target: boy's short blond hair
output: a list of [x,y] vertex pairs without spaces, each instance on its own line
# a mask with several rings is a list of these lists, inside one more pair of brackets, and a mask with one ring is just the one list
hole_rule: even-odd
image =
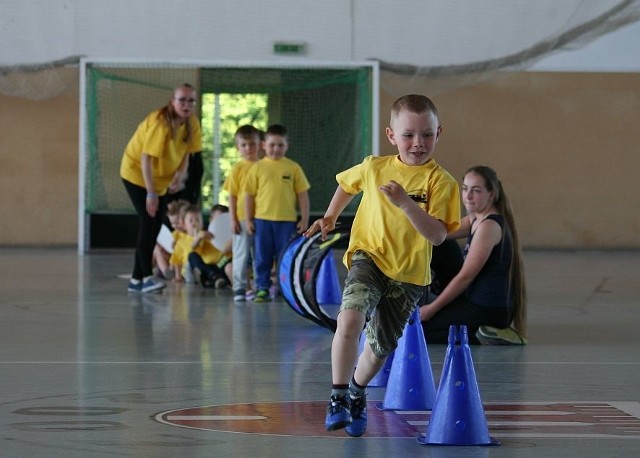
[[288,130],[284,125],[278,124],[273,124],[271,125],[270,125],[265,133],[265,137],[271,135],[275,135],[280,136],[288,140]]
[[393,126],[399,115],[402,111],[406,111],[418,114],[432,112],[437,119],[439,119],[438,112],[436,107],[432,100],[425,96],[418,94],[408,94],[397,99],[393,104],[391,108],[391,113],[390,124]]
[[256,137],[261,142],[261,134],[259,130],[252,125],[247,124],[240,126],[236,131],[234,137],[236,141],[239,138],[248,139]]
[[179,200],[171,201],[167,206],[167,216],[180,216],[181,212],[186,206],[190,205],[190,202],[181,199]]

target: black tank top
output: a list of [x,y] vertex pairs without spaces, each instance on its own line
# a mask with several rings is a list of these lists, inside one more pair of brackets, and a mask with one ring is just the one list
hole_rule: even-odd
[[[469,286],[466,291],[467,298],[473,303],[480,306],[513,308],[513,301],[509,291],[509,270],[512,256],[513,246],[509,231],[504,229],[504,218],[500,215],[490,215],[485,218],[496,221],[502,229],[502,240],[497,244],[493,248],[488,259],[476,277]],[[465,257],[472,242],[475,231],[468,236],[465,248]]]

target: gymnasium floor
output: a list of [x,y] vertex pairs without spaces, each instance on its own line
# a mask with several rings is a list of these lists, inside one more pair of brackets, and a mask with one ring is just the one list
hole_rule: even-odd
[[[327,433],[323,427],[325,405],[330,385],[330,332],[294,313],[281,299],[269,304],[233,305],[230,290],[216,291],[172,285],[161,295],[132,295],[126,293],[126,281],[115,276],[130,271],[131,252],[101,252],[79,257],[74,249],[4,249],[0,249],[0,402],[0,457],[337,457],[390,457],[409,456],[442,457],[638,457],[640,452],[640,252],[569,252],[529,251],[524,254],[529,293],[529,345],[525,347],[472,347],[473,363],[490,433],[503,444],[499,446],[424,446],[415,439],[426,431],[429,412],[378,411],[374,404],[384,399],[384,388],[369,388],[370,429],[363,438],[347,438],[343,432]],[[442,371],[446,346],[433,345],[428,348],[436,385]]]

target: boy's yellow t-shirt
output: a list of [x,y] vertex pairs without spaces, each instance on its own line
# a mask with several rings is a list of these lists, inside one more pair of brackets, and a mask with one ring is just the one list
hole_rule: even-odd
[[369,156],[362,163],[338,174],[336,178],[343,191],[353,195],[362,192],[362,199],[357,210],[351,230],[349,246],[344,257],[344,264],[350,269],[352,255],[357,250],[362,250],[370,255],[380,270],[388,277],[397,281],[420,285],[426,285],[431,283],[430,264],[432,245],[413,226],[402,210],[391,203],[377,187],[392,180],[398,182],[418,205],[432,216],[444,222],[449,233],[460,226],[460,196],[458,183],[448,172],[433,160],[422,166],[409,166],[401,162],[398,155],[377,157]]
[[226,191],[232,196],[236,196],[237,202],[236,216],[239,221],[245,220],[245,197],[244,184],[249,168],[256,163],[242,158],[232,167],[227,178],[223,184],[222,189]]
[[120,174],[122,178],[141,187],[145,186],[141,168],[141,158],[143,152],[152,157],[152,170],[155,192],[160,195],[165,194],[173,178],[185,155],[201,151],[202,147],[200,124],[195,116],[191,114],[190,121],[192,128],[192,136],[189,142],[184,141],[186,134],[186,125],[182,125],[177,129],[175,138],[172,137],[170,128],[163,119],[158,117],[160,110],[155,110],[148,115],[139,125],[125,148],[121,163]]
[[297,218],[297,194],[308,190],[310,185],[300,165],[294,161],[286,157],[276,160],[265,157],[254,164],[248,171],[244,189],[247,194],[255,196],[255,218],[273,221],[290,221],[295,222]]
[[192,248],[194,238],[186,233],[180,232],[175,238],[174,251],[170,258],[169,263],[172,265],[180,265],[184,266],[188,265],[188,257],[191,252],[195,252],[198,253],[206,264],[216,264],[223,258],[224,254],[213,245],[210,240],[201,240],[199,244],[194,248]]

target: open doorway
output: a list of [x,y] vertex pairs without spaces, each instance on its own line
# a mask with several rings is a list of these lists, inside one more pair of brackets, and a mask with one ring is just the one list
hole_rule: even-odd
[[232,166],[240,159],[235,144],[234,134],[239,126],[249,124],[261,130],[266,130],[268,123],[268,116],[267,112],[268,94],[227,94],[204,93],[202,97],[201,118],[204,171],[202,182],[202,207],[205,212],[217,203],[228,205],[228,194],[222,190],[222,184],[226,178]]

